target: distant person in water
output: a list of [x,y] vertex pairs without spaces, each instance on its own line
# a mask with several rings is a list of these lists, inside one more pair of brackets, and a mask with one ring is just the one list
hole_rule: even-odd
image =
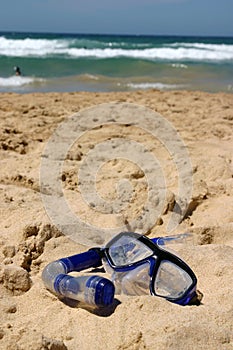
[[21,76],[21,71],[19,67],[17,65],[16,67],[14,67],[15,73],[16,74],[14,75]]

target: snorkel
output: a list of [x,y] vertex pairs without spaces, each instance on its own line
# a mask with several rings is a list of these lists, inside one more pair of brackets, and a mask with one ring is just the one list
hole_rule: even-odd
[[[191,269],[186,263],[173,253],[169,252],[165,247],[167,243],[174,241],[181,241],[188,236],[187,234],[165,237],[159,237],[150,239],[145,236],[132,232],[122,232],[109,241],[104,248],[92,248],[86,252],[57,260],[47,265],[42,272],[42,279],[47,289],[61,298],[68,298],[86,303],[86,304],[98,307],[105,307],[111,305],[114,299],[115,287],[117,293],[121,293],[129,295],[152,295],[162,297],[171,302],[181,305],[187,305],[197,298],[197,294],[196,290],[197,280],[195,275]],[[95,275],[91,276],[87,275],[75,277],[69,275],[69,273],[74,271],[78,272],[92,268],[101,267],[102,265],[111,276],[111,282],[109,279]]]

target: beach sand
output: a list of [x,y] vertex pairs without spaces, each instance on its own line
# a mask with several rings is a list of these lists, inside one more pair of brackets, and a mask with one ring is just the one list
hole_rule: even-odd
[[[82,93],[0,94],[0,157],[1,161],[0,184],[1,209],[0,242],[0,349],[24,350],[99,349],[125,350],[156,349],[194,349],[229,350],[233,348],[233,159],[233,103],[232,94],[177,91],[164,92],[152,90],[145,91],[110,93]],[[50,261],[87,250],[87,247],[62,234],[48,216],[41,197],[39,184],[41,157],[46,143],[59,124],[71,115],[86,108],[112,101],[134,103],[157,112],[171,123],[182,139],[189,153],[193,172],[193,187],[187,214],[173,232],[193,232],[193,244],[181,244],[177,249],[181,257],[191,266],[198,279],[198,288],[204,295],[200,306],[179,306],[157,297],[116,295],[116,300],[110,308],[101,310],[92,310],[82,305],[63,302],[45,288],[41,279],[42,270]],[[104,140],[115,140],[119,135],[123,138],[136,136],[138,144],[145,143],[152,152],[156,151],[166,179],[167,193],[162,213],[154,223],[142,218],[141,230],[151,237],[166,235],[166,227],[173,208],[177,192],[177,170],[164,149],[166,145],[157,145],[157,140],[150,137],[143,131],[137,134],[131,124],[121,132],[118,125],[112,124],[111,128],[98,128],[84,134],[74,149],[70,149],[62,178],[64,190],[71,202],[73,210],[80,210],[78,214],[83,220],[100,227],[108,227],[120,225],[118,221],[122,220],[126,223],[139,214],[147,197],[146,179],[137,166],[129,161],[117,159],[107,162],[102,168],[95,187],[106,201],[111,201],[115,196],[113,180],[117,181],[122,177],[131,181],[134,191],[127,213],[127,206],[123,217],[109,213],[101,214],[84,204],[81,210],[79,204],[84,202],[79,193],[75,167],[80,165],[91,151]]]

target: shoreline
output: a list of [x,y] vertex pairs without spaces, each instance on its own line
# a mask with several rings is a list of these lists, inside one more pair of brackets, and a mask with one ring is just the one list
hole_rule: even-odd
[[208,77],[202,76],[201,72],[197,73],[189,71],[192,78],[191,82],[185,75],[185,71],[188,65],[182,64],[168,64],[168,67],[173,66],[177,68],[172,68],[173,72],[170,72],[171,76],[166,78],[166,72],[164,72],[165,77],[135,76],[127,77],[111,76],[96,74],[85,74],[59,77],[43,77],[31,75],[0,77],[0,93],[17,93],[21,94],[34,93],[69,93],[82,92],[99,93],[134,92],[140,91],[149,92],[153,90],[164,92],[181,91],[188,91],[193,92],[198,91],[206,93],[233,93],[233,86],[229,79],[225,78],[213,77],[212,81],[208,81]]

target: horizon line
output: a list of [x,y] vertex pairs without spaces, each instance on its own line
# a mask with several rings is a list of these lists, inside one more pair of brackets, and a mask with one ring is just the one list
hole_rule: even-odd
[[20,31],[14,30],[1,30],[0,28],[0,33],[7,33],[11,34],[15,33],[22,34],[28,33],[35,34],[52,34],[69,35],[98,36],[126,36],[131,37],[133,36],[138,37],[142,36],[147,37],[196,37],[223,38],[233,38],[233,35],[228,35],[200,34],[149,34],[142,34],[144,33],[138,34],[140,33],[136,34],[123,33],[125,34],[119,33],[91,33],[73,32],[69,32],[49,31],[30,31],[18,30]]

